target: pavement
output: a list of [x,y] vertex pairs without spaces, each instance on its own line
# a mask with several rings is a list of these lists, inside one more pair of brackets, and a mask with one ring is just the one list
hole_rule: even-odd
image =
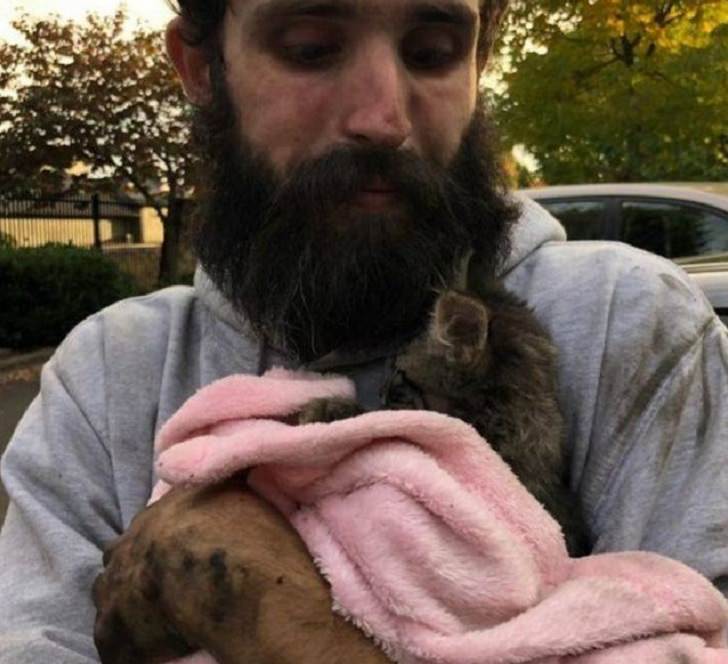
[[10,372],[17,369],[34,365],[42,364],[48,360],[53,353],[55,348],[42,348],[29,351],[15,351],[11,349],[4,348],[0,348],[0,375]]
[[[49,359],[53,352],[54,348],[45,348],[27,352],[17,352],[6,349],[0,349],[0,456],[4,451],[6,446],[18,422],[39,389],[40,372],[43,364]],[[3,521],[7,507],[7,497],[0,483],[0,524]]]

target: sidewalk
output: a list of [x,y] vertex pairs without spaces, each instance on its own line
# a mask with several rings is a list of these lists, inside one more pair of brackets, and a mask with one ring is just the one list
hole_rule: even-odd
[[[54,349],[50,348],[44,348],[28,352],[18,352],[7,349],[0,349],[0,456],[1,456],[19,420],[39,390],[39,377],[41,366],[50,356]],[[7,497],[0,483],[0,524],[2,524],[7,506]]]
[[53,348],[43,348],[30,351],[14,351],[10,349],[0,348],[0,373],[8,372],[34,365],[43,364],[50,358],[55,349]]

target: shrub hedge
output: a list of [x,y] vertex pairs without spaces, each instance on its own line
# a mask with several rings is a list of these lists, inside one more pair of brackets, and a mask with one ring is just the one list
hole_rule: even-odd
[[16,240],[10,235],[4,232],[0,231],[0,248],[14,248],[16,245]]
[[97,251],[64,245],[52,244],[36,248],[16,248],[0,245],[0,346],[20,349],[58,344],[74,326],[96,311],[118,300],[135,294],[136,289],[131,279],[120,271],[116,265]]

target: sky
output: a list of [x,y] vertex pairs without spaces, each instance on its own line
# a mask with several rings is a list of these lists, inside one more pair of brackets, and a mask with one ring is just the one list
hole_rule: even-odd
[[0,40],[6,40],[13,39],[13,32],[9,24],[15,15],[25,13],[38,16],[52,13],[56,13],[65,18],[80,19],[87,13],[91,11],[103,14],[112,14],[121,4],[125,5],[132,22],[140,19],[155,27],[163,27],[172,15],[171,11],[164,0],[0,0]]

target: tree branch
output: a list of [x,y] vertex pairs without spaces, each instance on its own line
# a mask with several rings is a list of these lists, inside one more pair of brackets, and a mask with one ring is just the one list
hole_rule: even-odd
[[580,70],[576,70],[573,74],[574,81],[581,83],[598,73],[607,67],[621,60],[620,58],[616,57],[604,62],[598,63],[588,68]]

